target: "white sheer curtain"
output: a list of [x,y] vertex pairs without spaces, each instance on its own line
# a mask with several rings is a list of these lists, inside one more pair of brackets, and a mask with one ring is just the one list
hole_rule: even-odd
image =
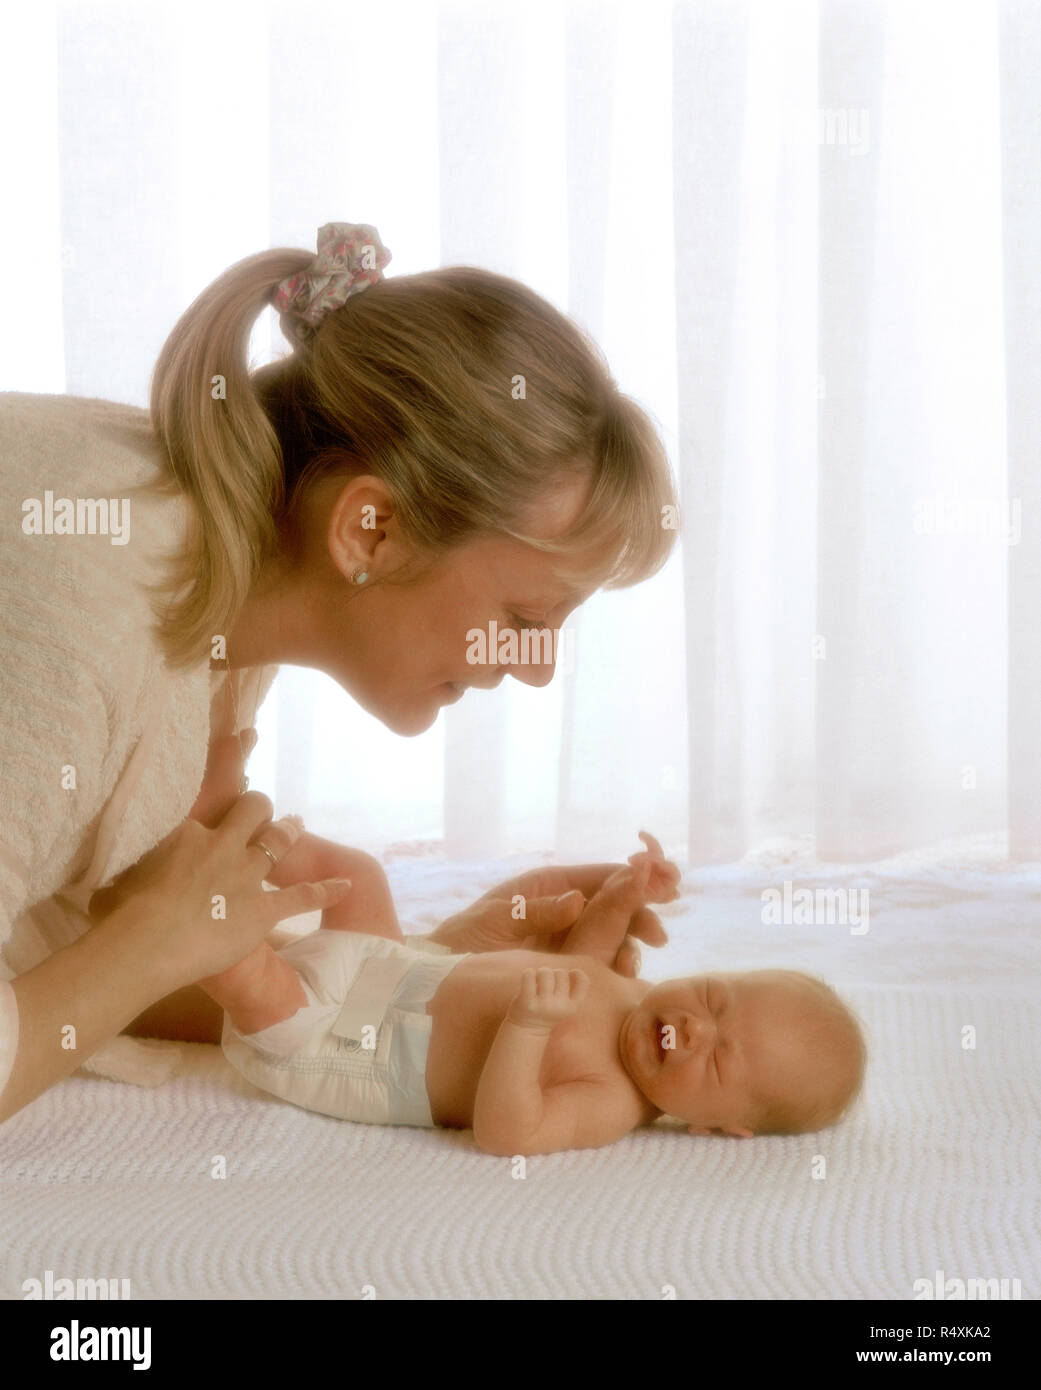
[[[1041,6],[1032,1],[843,0],[484,4],[39,4],[4,10],[0,111],[5,171],[3,389],[63,392],[146,404],[150,370],[164,336],[196,293],[230,263],[267,245],[311,247],[325,220],[372,221],[394,254],[389,274],[466,262],[520,277],[576,319],[603,344],[618,382],[656,416],[682,484],[682,548],[658,578],[629,592],[596,595],[572,620],[575,663],[541,691],[508,680],[494,693],[471,692],[422,737],[402,741],[363,713],[325,676],[286,668],[262,711],[252,779],[319,831],[375,851],[408,842],[467,858],[517,851],[622,858],[645,825],[692,863],[726,862],[777,843],[807,846],[822,859],[862,860],[952,843],[1041,858]],[[255,333],[257,364],[288,349],[271,314]]]

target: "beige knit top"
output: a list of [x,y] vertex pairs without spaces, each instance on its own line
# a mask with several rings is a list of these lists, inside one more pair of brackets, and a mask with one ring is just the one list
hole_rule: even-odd
[[[210,736],[234,731],[226,674],[210,671],[208,659],[183,673],[169,670],[156,638],[151,603],[142,585],[163,575],[162,561],[183,543],[191,503],[182,495],[137,494],[132,489],[158,480],[160,453],[146,410],[83,397],[0,393],[0,981],[11,980],[82,934],[89,927],[84,911],[93,891],[136,861],[185,818],[200,790]],[[123,1036],[99,1050],[85,1066],[104,1075],[154,1084],[170,1072],[169,1051]],[[0,1092],[10,1074],[17,1043],[17,1013],[10,984],[0,983]],[[240,724],[247,726],[278,669],[269,667],[237,672]]]

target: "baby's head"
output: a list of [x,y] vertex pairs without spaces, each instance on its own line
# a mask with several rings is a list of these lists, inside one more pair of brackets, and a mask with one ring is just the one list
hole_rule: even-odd
[[664,1114],[685,1120],[691,1133],[717,1133],[741,1135],[802,1133],[834,1125],[846,1112],[861,1088],[866,1062],[866,1046],[858,1020],[828,985],[812,976],[788,970],[766,970],[693,976],[655,984],[622,1023],[618,1044],[625,1069],[644,1095]]

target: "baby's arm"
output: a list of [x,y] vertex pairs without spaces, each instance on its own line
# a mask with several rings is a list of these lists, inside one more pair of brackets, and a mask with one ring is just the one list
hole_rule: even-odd
[[502,1022],[481,1073],[475,1098],[473,1128],[476,1145],[485,1152],[507,1156],[552,1152],[572,1148],[598,1147],[620,1138],[633,1127],[632,1117],[617,1104],[620,1092],[598,1077],[583,1078],[543,1088],[539,1080],[544,1053],[555,1025],[576,1012],[588,990],[589,977],[581,969],[542,968],[525,970],[519,990]]
[[664,903],[678,899],[679,868],[666,859],[659,843],[645,831],[639,834],[648,848],[629,857],[630,869],[620,869],[606,880],[598,893],[591,899],[560,949],[560,954],[590,954],[613,968],[619,948],[626,938],[633,915],[649,902]]

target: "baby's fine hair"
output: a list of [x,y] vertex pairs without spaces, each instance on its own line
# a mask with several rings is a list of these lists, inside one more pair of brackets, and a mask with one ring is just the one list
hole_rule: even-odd
[[[310,265],[313,253],[281,247],[237,262],[203,291],[183,314],[159,353],[151,384],[150,411],[171,484],[194,501],[195,533],[162,592],[160,636],[171,666],[186,666],[209,654],[211,637],[226,631],[265,561],[286,539],[296,504],[310,483],[329,474],[374,474],[390,489],[404,535],[422,564],[471,539],[504,535],[557,554],[559,572],[580,583],[588,577],[565,562],[581,547],[598,554],[595,585],[615,589],[642,581],[664,565],[675,538],[676,499],[665,449],[650,416],[618,387],[599,348],[574,322],[520,282],[479,268],[460,266],[380,279],[327,315],[310,342],[252,373],[246,360],[253,326],[280,281]],[[551,542],[525,534],[533,512],[557,486],[581,475],[591,479],[589,503],[568,535]]]
[[867,1047],[862,1022],[831,986],[817,977],[799,971],[783,971],[785,975],[802,980],[811,986],[817,998],[818,1012],[812,1024],[822,1042],[827,1041],[829,1066],[836,1065],[839,1078],[829,1087],[815,1088],[803,1095],[776,1097],[765,1100],[758,1113],[748,1124],[755,1134],[792,1134],[816,1131],[833,1126],[846,1116],[862,1090],[867,1064]]

